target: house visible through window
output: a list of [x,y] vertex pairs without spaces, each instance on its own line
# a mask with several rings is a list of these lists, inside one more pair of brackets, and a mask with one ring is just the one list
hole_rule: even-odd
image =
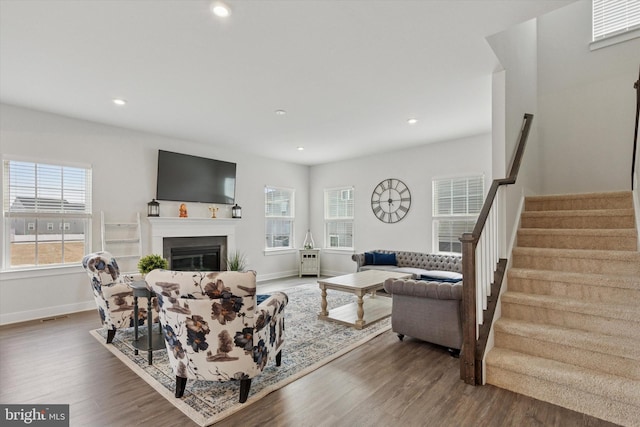
[[3,222],[5,233],[5,257],[2,268],[27,268],[61,264],[79,263],[90,247],[91,195],[91,169],[87,167],[70,166],[38,163],[26,161],[4,160],[3,165],[4,186],[3,191]]
[[265,237],[266,241],[265,246],[266,249],[275,249],[294,248],[294,238],[293,234],[295,217],[294,212],[294,190],[267,186],[265,190]]
[[[607,38],[616,36],[632,32],[639,33],[640,27],[640,0],[592,0],[593,38],[594,42]],[[626,39],[640,36],[640,34],[636,34],[632,37]]]
[[441,252],[461,253],[461,243],[459,239],[463,233],[472,231],[483,204],[484,194],[484,176],[474,176],[432,180],[433,190],[433,220],[434,252]]
[[354,187],[342,187],[340,188],[326,189],[324,197],[325,225],[325,245],[327,248],[340,249],[353,249],[354,199]]

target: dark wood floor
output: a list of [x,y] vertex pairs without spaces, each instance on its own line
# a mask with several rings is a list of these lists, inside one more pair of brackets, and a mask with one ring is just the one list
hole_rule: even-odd
[[[217,424],[221,426],[519,426],[613,426],[609,423],[492,386],[474,387],[466,385],[459,378],[459,361],[450,357],[445,349],[430,344],[407,338],[402,343],[389,331],[323,367],[273,393]],[[197,425],[170,404],[88,334],[89,330],[100,326],[97,310],[75,314],[49,321],[34,321],[0,327],[0,402],[7,404],[70,404],[71,426],[186,426]],[[297,278],[258,286],[261,293],[300,283]],[[306,278],[305,283],[314,283],[316,278]]]

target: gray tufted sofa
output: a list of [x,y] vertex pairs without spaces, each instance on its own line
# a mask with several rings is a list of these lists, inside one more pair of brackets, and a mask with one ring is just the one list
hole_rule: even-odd
[[461,273],[462,269],[461,256],[432,254],[418,252],[400,251],[380,250],[370,251],[385,254],[391,254],[395,253],[397,261],[397,265],[370,265],[365,262],[366,258],[364,253],[353,254],[352,259],[357,263],[357,271],[360,271],[373,269],[391,271],[398,271],[412,274],[414,279],[418,279],[423,275],[428,275],[429,271],[437,270]]
[[[436,270],[461,272],[462,267],[461,256],[456,256],[396,251],[397,266],[364,265],[364,254],[355,254],[351,257],[358,265],[358,271],[369,269],[384,269],[409,272],[413,273],[413,279],[387,279],[384,284],[384,288],[392,297],[392,328],[401,341],[405,335],[443,346],[448,348],[452,355],[458,356],[462,341],[462,318],[461,314],[462,292],[462,280],[455,283],[420,280],[424,271]],[[390,253],[395,251],[382,251],[378,250],[374,252]]]

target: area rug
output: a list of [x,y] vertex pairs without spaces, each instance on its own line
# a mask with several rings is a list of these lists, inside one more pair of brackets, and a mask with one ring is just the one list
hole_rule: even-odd
[[[135,355],[131,342],[133,338],[133,328],[118,330],[112,344],[105,344],[106,332],[102,329],[90,331],[94,337],[165,398],[201,427],[211,425],[257,401],[272,392],[313,371],[390,329],[390,317],[358,330],[332,322],[317,319],[321,297],[317,284],[306,284],[285,290],[290,300],[285,310],[285,341],[282,353],[282,363],[280,367],[271,362],[261,374],[253,379],[248,400],[243,404],[238,403],[239,383],[233,381],[224,383],[188,380],[185,395],[180,399],[174,398],[175,376],[169,364],[166,349],[153,351],[153,366],[147,364],[147,353],[142,351]],[[328,309],[355,301],[355,296],[337,291],[327,290]],[[140,327],[140,333],[146,333],[146,327]]]

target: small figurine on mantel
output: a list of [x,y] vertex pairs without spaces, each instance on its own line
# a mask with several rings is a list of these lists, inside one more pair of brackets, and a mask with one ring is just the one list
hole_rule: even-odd
[[220,209],[217,207],[210,206],[209,209],[212,215],[211,218],[217,218],[217,211]]
[[182,203],[179,208],[179,217],[182,218],[187,218],[188,216],[186,204]]

